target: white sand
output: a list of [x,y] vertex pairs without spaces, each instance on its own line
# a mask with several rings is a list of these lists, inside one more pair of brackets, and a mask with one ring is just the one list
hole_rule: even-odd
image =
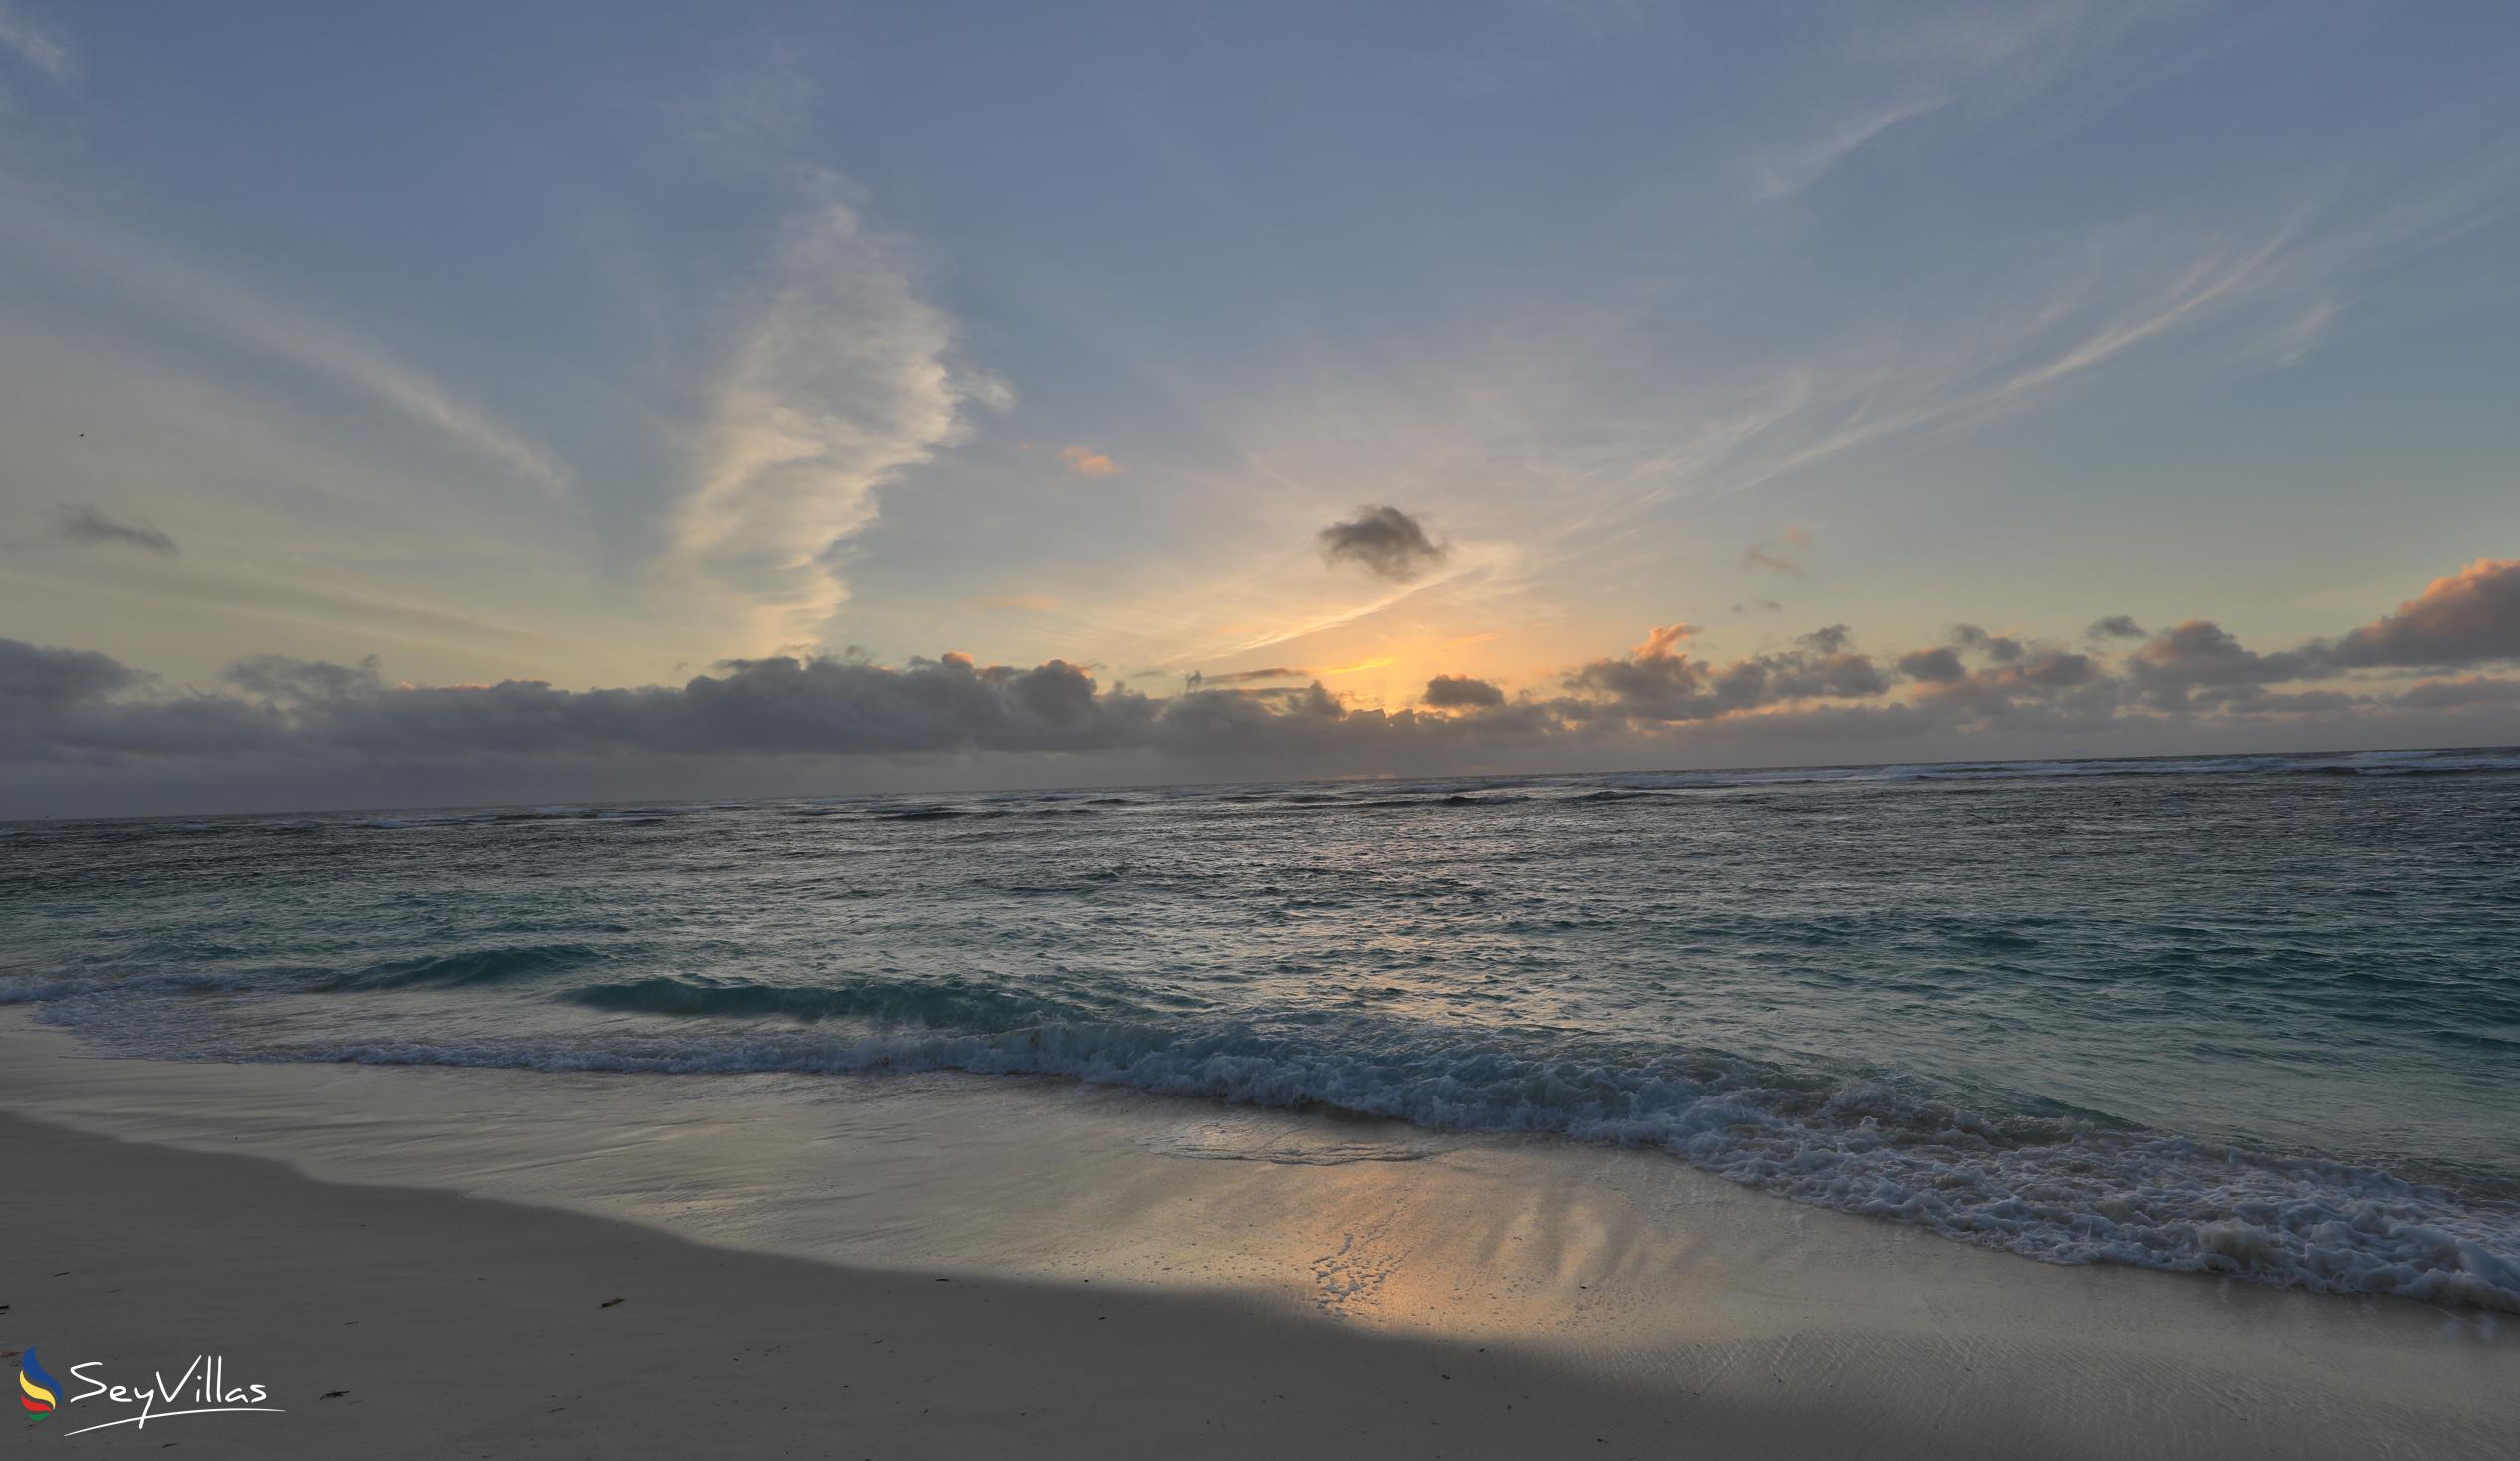
[[179,1417],[63,1440],[57,1433],[125,1413],[92,1399],[27,1428],[49,1448],[248,1455],[979,1455],[2507,1457],[2520,1430],[2520,1327],[2484,1315],[2124,1270],[2052,1268],[1739,1190],[1656,1155],[1471,1139],[1027,1082],[975,1079],[636,1078],[336,1067],[222,1067],[95,1060],[15,1014],[0,1024],[0,1108],[34,1118],[0,1124],[0,1348],[36,1343],[54,1374],[95,1358],[117,1377],[224,1354],[230,1380],[267,1383],[289,1414]]

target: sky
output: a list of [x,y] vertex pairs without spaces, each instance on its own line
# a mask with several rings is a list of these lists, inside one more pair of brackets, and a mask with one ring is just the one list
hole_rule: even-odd
[[2520,12],[2497,6],[2347,4],[1662,5],[1627,0],[1349,5],[196,5],[0,0],[0,816],[1163,781],[2514,743],[2520,725]]

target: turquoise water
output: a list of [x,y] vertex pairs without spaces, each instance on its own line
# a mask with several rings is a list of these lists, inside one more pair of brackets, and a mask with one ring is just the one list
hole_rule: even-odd
[[2520,1307],[2520,753],[2483,751],[1186,788],[663,806],[26,824],[0,838],[0,992],[108,1052],[183,1059],[400,1062],[641,1072],[960,1070],[1054,1075],[1189,1096],[1378,1113],[1444,1129],[1524,1131],[1646,1147],[1792,1199],[1908,1222],[2035,1257],[2237,1273],[2273,1283]]

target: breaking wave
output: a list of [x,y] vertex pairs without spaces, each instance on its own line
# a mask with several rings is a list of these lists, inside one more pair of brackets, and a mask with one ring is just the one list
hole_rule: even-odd
[[1256,1023],[1129,1011],[1081,986],[1057,997],[963,980],[862,981],[830,988],[666,976],[583,985],[550,996],[568,1005],[649,1020],[570,1035],[332,1041],[261,1050],[158,1049],[135,997],[446,987],[569,969],[601,956],[585,946],[561,943],[376,965],[349,976],[242,979],[65,980],[0,988],[0,1001],[56,1004],[46,1016],[137,1053],[237,1059],[667,1074],[778,1072],[865,1075],[938,1071],[1061,1078],[1162,1096],[1389,1118],[1439,1132],[1542,1133],[1593,1144],[1658,1149],[1723,1178],[1797,1202],[1917,1225],[1951,1238],[2052,1263],[2111,1262],[2338,1293],[2384,1295],[2520,1312],[2520,1208],[2351,1164],[2148,1131],[2087,1113],[1989,1115],[1872,1082],[1824,1081],[1714,1054],[1480,1036],[1392,1021]]
[[[2172,1271],[2214,1273],[2325,1292],[2387,1295],[2520,1312],[2520,1213],[2373,1170],[2166,1135],[2048,1120],[1994,1120],[1874,1086],[1801,1088],[1758,1073],[1694,1063],[1626,1067],[1462,1045],[1386,1046],[1344,1053],[1235,1028],[1194,1035],[1140,1024],[1054,1022],[986,1033],[909,1027],[816,1036],[786,1030],[717,1038],[680,1034],[610,1044],[347,1045],[305,1054],[318,1059],[366,1063],[524,1067],[546,1071],[874,1073],[915,1071],[1052,1076],[1169,1096],[1391,1118],[1437,1131],[1545,1133],[1594,1144],[1655,1148],[1743,1185],[1812,1205],[1914,1224],[1952,1238],[2054,1263],[2112,1262]],[[797,1007],[789,992],[722,989],[704,1005],[731,1012]],[[635,1003],[674,1005],[680,997],[647,991]]]

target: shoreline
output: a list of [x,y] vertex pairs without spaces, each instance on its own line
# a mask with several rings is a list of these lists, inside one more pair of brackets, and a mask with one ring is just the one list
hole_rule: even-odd
[[[8,1154],[7,1335],[61,1365],[94,1356],[120,1371],[223,1352],[232,1375],[299,1387],[290,1417],[207,1417],[173,1439],[257,1454],[655,1454],[739,1440],[773,1454],[915,1455],[1025,1447],[1049,1454],[1667,1454],[1686,1443],[1733,1455],[2491,1456],[2520,1418],[2520,1333],[2492,1315],[2125,1269],[2052,1267],[1742,1190],[1656,1154],[1490,1140],[987,1078],[635,1078],[369,1067],[238,1067],[96,1059],[23,1017],[0,1023],[0,1134]],[[853,1352],[922,1354],[924,1405],[850,1377]]]
[[[183,1416],[62,1439],[65,1450],[179,1441],[188,1456],[693,1455],[738,1445],[757,1454],[899,1456],[999,1454],[1015,1442],[1045,1455],[1284,1455],[1335,1434],[1357,1454],[1544,1455],[1578,1429],[1600,1455],[1650,1455],[1675,1418],[1626,1386],[1467,1346],[1342,1332],[1206,1297],[1028,1284],[953,1274],[885,1273],[717,1249],[620,1223],[432,1191],[316,1183],[267,1161],[132,1145],[0,1115],[0,1149],[16,1179],[0,1202],[12,1240],[5,1262],[11,1338],[39,1336],[53,1373],[102,1357],[102,1379],[172,1373],[196,1352],[219,1355],[232,1382],[260,1381],[282,1414]],[[136,1412],[94,1397],[39,1423],[63,1432]],[[150,1210],[168,1192],[182,1193],[180,1214]]]

